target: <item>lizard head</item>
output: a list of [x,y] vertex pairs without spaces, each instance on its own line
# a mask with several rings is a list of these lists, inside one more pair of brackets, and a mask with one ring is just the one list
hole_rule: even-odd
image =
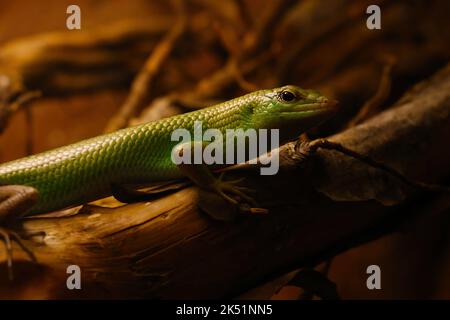
[[280,130],[280,136],[286,140],[292,139],[311,128],[316,126],[334,114],[336,110],[337,102],[329,99],[315,91],[304,89],[291,85],[281,87],[269,90],[263,90],[255,93],[257,102],[252,109],[250,117],[253,128],[258,129],[263,128]]

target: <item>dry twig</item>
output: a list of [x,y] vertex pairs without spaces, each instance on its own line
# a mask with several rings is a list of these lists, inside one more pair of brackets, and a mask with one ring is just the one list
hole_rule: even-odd
[[186,27],[187,19],[187,14],[182,0],[174,0],[174,4],[177,12],[177,21],[168,33],[155,48],[147,60],[145,64],[136,77],[132,85],[130,94],[121,108],[118,113],[111,118],[104,132],[112,132],[127,126],[129,121],[144,104],[150,95],[152,83],[155,78],[163,66],[165,61],[169,56],[174,47],[176,42],[183,33]]

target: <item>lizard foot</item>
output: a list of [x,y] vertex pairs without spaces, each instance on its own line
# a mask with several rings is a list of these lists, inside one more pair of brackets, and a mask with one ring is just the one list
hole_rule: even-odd
[[11,281],[14,279],[13,268],[13,256],[12,241],[15,241],[28,256],[33,262],[37,262],[35,256],[31,250],[25,245],[19,235],[15,232],[6,228],[0,227],[0,241],[4,241],[4,246],[6,250],[6,259],[8,271],[8,276]]
[[[237,185],[245,179],[245,178],[238,179],[229,181],[223,181],[224,173],[221,173],[218,179],[216,179],[212,187],[215,192],[224,198],[224,199],[232,204],[237,206],[241,212],[246,213],[261,214],[268,213],[268,210],[264,208],[259,208],[257,203],[252,196],[248,195],[248,193],[255,193],[255,190]],[[235,199],[236,196],[239,199]]]

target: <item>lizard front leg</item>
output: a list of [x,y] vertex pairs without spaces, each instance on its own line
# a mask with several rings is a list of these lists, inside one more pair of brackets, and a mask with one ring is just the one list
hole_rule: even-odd
[[[0,186],[0,223],[3,224],[10,218],[22,217],[38,200],[38,191],[34,188],[28,186],[18,185],[6,185],[4,186]],[[9,279],[13,281],[13,270],[12,266],[13,258],[12,241],[15,241],[29,257],[33,261],[37,261],[32,251],[26,247],[17,233],[8,228],[0,226],[0,236],[6,250],[6,257]]]
[[191,157],[188,157],[191,161],[176,163],[181,172],[200,188],[200,192],[199,207],[216,220],[233,220],[239,212],[248,213],[267,213],[267,209],[259,208],[257,202],[248,193],[250,189],[238,185],[243,179],[228,181],[224,181],[224,173],[220,174],[219,178],[215,177],[209,166],[203,163],[194,163],[193,156],[196,150],[203,150],[207,143],[202,141],[192,141],[177,145],[173,151],[179,158],[183,158],[185,152],[190,152]]

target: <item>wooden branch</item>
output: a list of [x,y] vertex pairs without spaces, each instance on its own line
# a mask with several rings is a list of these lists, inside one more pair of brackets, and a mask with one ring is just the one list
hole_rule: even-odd
[[[400,218],[408,220],[414,218],[414,209],[399,216],[398,206],[385,206],[404,202],[405,197],[412,197],[415,193],[393,178],[356,160],[332,151],[320,150],[306,168],[297,167],[292,157],[295,144],[291,143],[281,147],[281,171],[274,176],[247,175],[247,185],[257,190],[257,199],[271,211],[268,215],[240,217],[237,222],[227,223],[213,221],[197,209],[198,193],[196,187],[190,187],[150,203],[137,203],[114,208],[86,207],[76,215],[48,218],[32,218],[24,221],[22,234],[29,237],[27,243],[35,252],[41,268],[27,261],[24,255],[16,248],[16,273],[23,286],[39,283],[47,297],[100,297],[205,298],[232,296],[283,272],[324,260],[336,253],[368,240],[367,229],[381,233],[390,231],[381,221],[396,222]],[[412,178],[433,181],[449,175],[450,154],[446,146],[450,137],[450,65],[412,91],[402,103],[362,124],[332,137],[331,140],[368,155],[393,167]],[[73,264],[81,266],[83,291],[66,290],[66,266]],[[0,296],[8,297],[9,291],[0,291]],[[2,270],[0,278],[6,279],[6,273]]]
[[68,94],[108,87],[112,87],[130,80],[154,45],[155,40],[165,31],[169,28],[170,19],[165,18],[153,19],[153,23],[149,25],[147,21],[123,21],[112,25],[107,28],[98,28],[91,31],[81,33],[67,32],[52,32],[26,37],[6,43],[0,47],[0,134],[5,129],[11,116],[18,110],[23,100],[41,93],[45,95]]
[[177,41],[185,30],[186,26],[187,14],[183,2],[179,0],[173,0],[173,4],[179,14],[176,22],[164,38],[158,44],[154,49],[148,58],[143,67],[137,75],[133,82],[130,94],[120,109],[118,113],[111,118],[105,129],[106,133],[115,131],[126,127],[129,121],[146,102],[146,100],[150,95],[152,84],[154,80],[172,51]]
[[[270,50],[261,50],[264,46],[267,46],[270,39],[269,32],[265,32],[274,27],[277,23],[279,18],[293,6],[294,1],[272,1],[265,9],[256,26],[245,33],[240,40],[242,45],[234,44],[235,49],[229,48],[230,52],[230,56],[224,66],[209,76],[202,79],[192,87],[190,87],[185,90],[177,90],[167,95],[156,100],[147,107],[147,109],[156,108],[163,100],[167,107],[172,107],[175,102],[183,104],[186,108],[195,109],[205,106],[197,103],[215,96],[222,92],[233,83],[240,84],[243,88],[253,90],[255,89],[251,84],[244,80],[244,76],[249,73],[262,66],[268,59],[272,57]],[[237,38],[234,34],[231,38],[233,37],[237,43]],[[257,52],[262,51],[262,53]]]
[[99,28],[86,32],[79,33],[69,32],[51,32],[22,38],[4,44],[0,49],[0,75],[10,79],[10,86],[17,87],[24,87],[29,90],[39,90],[50,94],[75,92],[81,90],[105,87],[105,81],[109,84],[118,82],[135,73],[153,47],[158,37],[170,27],[171,19],[167,17],[154,17],[150,25],[145,21],[132,21],[126,20],[111,25],[106,28]]

